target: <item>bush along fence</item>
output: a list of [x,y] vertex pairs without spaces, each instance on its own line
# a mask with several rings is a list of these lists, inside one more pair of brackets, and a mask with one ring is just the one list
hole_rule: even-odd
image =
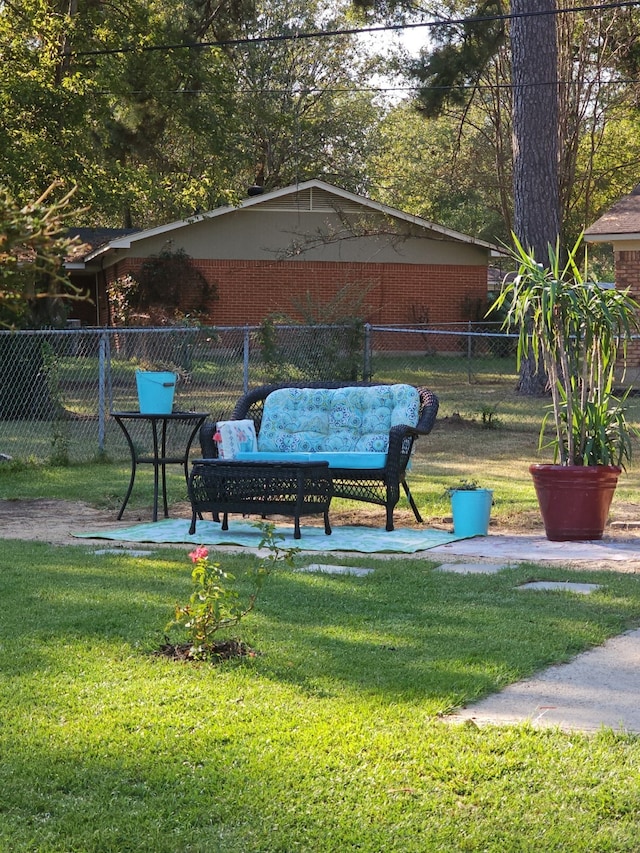
[[178,374],[174,409],[208,412],[220,420],[229,416],[239,396],[258,384],[291,380],[358,379],[428,385],[446,400],[446,390],[463,385],[468,396],[471,388],[503,387],[506,393],[516,385],[515,338],[478,324],[435,329],[425,325],[397,328],[369,325],[305,326],[117,328],[0,332],[0,452],[15,459],[67,463],[102,457],[126,460],[129,450],[109,412],[137,410],[136,370],[171,370]]

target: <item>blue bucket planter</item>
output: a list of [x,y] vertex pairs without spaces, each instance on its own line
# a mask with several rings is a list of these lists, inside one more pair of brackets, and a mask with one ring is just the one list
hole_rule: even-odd
[[493,491],[485,489],[471,489],[467,490],[459,489],[451,491],[451,501],[454,531],[454,535],[462,537],[486,536],[488,532],[491,509],[493,501]]
[[152,371],[136,371],[136,379],[140,414],[172,414],[173,404],[177,376],[174,372]]

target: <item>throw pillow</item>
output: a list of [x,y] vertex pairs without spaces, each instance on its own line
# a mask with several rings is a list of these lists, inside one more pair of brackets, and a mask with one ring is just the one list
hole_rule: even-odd
[[214,438],[217,444],[219,457],[227,460],[232,459],[240,452],[254,452],[258,449],[254,422],[250,419],[217,422]]

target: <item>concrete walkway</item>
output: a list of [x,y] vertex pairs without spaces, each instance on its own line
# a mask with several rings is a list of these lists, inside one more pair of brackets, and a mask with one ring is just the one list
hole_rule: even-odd
[[478,725],[528,722],[535,727],[558,727],[565,730],[593,732],[605,727],[618,731],[640,734],[640,629],[610,639],[604,646],[593,649],[578,656],[570,663],[553,666],[532,679],[516,683],[493,695],[446,718],[450,722],[474,721]]
[[431,549],[428,554],[434,557],[474,558],[491,561],[538,562],[547,562],[584,563],[587,568],[599,568],[601,564],[617,563],[616,570],[625,571],[632,567],[640,572],[640,538],[634,537],[624,538],[620,537],[612,538],[606,537],[598,541],[576,542],[551,542],[543,535],[508,535],[491,533],[487,536],[483,536],[457,541]]
[[[529,723],[535,727],[556,727],[569,731],[596,732],[604,727],[620,732],[640,734],[640,630],[635,630],[611,639],[602,646],[579,655],[572,662],[553,666],[532,678],[509,686],[502,691],[446,717],[449,723],[472,721],[478,725]],[[433,548],[428,554],[446,556],[447,561],[440,566],[440,570],[462,573],[493,572],[518,562],[562,562],[577,568],[640,573],[640,540],[604,539],[600,542],[553,543],[540,536],[490,536]],[[574,584],[568,594],[590,594],[589,584]]]

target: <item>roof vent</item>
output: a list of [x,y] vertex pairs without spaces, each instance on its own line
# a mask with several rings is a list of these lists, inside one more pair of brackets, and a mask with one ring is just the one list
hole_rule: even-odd
[[248,197],[254,197],[260,195],[264,193],[264,187],[259,185],[253,185],[248,188]]

